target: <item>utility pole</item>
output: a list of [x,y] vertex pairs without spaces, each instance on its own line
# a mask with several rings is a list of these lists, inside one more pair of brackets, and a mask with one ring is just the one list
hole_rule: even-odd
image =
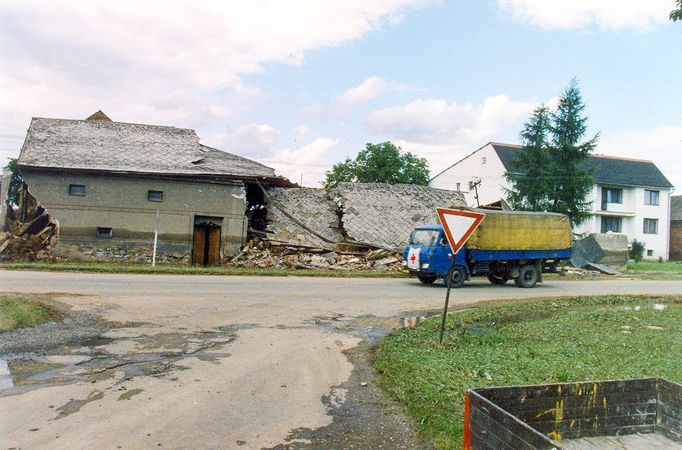
[[160,210],[157,207],[156,218],[156,222],[154,238],[153,251],[152,267],[154,267],[156,262],[157,244],[158,237],[159,219]]
[[476,177],[472,183],[471,182],[470,190],[472,187],[475,191],[475,196],[477,207],[480,207],[480,204],[478,192],[478,187],[481,183],[481,179],[477,177]]

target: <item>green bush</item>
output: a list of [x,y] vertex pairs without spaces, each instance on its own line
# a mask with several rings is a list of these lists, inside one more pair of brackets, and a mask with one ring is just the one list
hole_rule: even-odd
[[636,262],[640,262],[644,256],[645,247],[644,243],[634,239],[631,244],[629,251],[629,257]]

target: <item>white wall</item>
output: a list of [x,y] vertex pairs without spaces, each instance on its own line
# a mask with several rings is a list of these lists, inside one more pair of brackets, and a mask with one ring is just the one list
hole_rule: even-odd
[[[622,233],[627,235],[630,242],[634,239],[644,242],[646,250],[653,250],[653,255],[647,256],[645,250],[645,258],[668,258],[669,250],[670,214],[670,190],[651,188],[653,190],[659,190],[659,206],[644,204],[645,188],[609,185],[607,186],[619,188],[623,191],[621,204],[607,204],[607,212],[622,217]],[[478,178],[482,179],[478,189],[480,204],[485,205],[507,197],[505,189],[510,186],[504,175],[505,169],[491,144],[487,144],[466,157],[431,180],[430,187],[452,190],[461,190],[469,206],[477,206],[473,190],[469,192],[469,183]],[[601,225],[601,204],[602,186],[595,186],[589,197],[592,202],[592,211],[597,214],[573,231],[577,234],[601,233]],[[658,219],[658,233],[655,235],[642,233],[644,218]]]
[[[669,255],[669,247],[668,243],[670,228],[670,190],[655,188],[649,190],[659,190],[659,205],[645,205],[645,187],[629,187],[613,185],[595,186],[590,196],[592,203],[592,209],[596,214],[585,223],[573,230],[578,234],[601,233],[601,218],[605,216],[617,216],[622,218],[622,234],[627,235],[629,243],[635,239],[645,243],[645,257],[656,259],[660,257],[667,259]],[[601,209],[601,200],[602,190],[606,187],[613,187],[622,189],[622,204],[608,203],[606,211],[606,215]],[[658,219],[658,234],[644,234],[644,218]],[[653,255],[648,256],[646,250],[653,250]]]
[[481,178],[481,183],[478,187],[479,201],[481,205],[492,203],[506,198],[505,188],[509,186],[504,176],[505,168],[491,145],[487,144],[466,157],[455,165],[433,178],[429,184],[431,187],[450,190],[458,190],[457,186],[459,182],[459,188],[464,194],[468,206],[477,206],[474,190],[469,191],[469,184],[477,178]]

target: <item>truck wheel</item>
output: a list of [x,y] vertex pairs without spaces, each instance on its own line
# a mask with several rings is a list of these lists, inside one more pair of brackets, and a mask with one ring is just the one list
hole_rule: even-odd
[[460,266],[453,266],[449,271],[447,275],[446,281],[446,285],[452,288],[460,288],[464,283],[466,279],[466,271],[464,267]]
[[504,274],[506,275],[494,274],[490,273],[489,275],[488,273],[488,279],[492,284],[499,285],[503,285],[507,283],[509,279],[510,279],[508,275]]
[[528,264],[521,267],[519,277],[514,280],[517,287],[527,288],[531,288],[535,286],[539,279],[539,274],[537,266],[532,264]]
[[433,284],[437,278],[436,276],[432,275],[419,275],[417,276],[420,282],[424,284]]

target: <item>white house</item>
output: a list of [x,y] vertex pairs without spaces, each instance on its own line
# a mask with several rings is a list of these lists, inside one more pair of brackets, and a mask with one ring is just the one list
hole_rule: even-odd
[[[573,231],[577,234],[600,233],[622,233],[627,235],[629,241],[636,239],[645,243],[645,258],[669,257],[670,221],[670,197],[674,187],[652,161],[631,159],[593,154],[583,166],[594,169],[596,185],[590,195],[594,216]],[[442,189],[461,190],[470,206],[487,205],[506,198],[506,191],[510,186],[505,177],[505,172],[520,173],[514,166],[514,155],[522,146],[490,142],[434,176],[430,181],[429,186]]]

